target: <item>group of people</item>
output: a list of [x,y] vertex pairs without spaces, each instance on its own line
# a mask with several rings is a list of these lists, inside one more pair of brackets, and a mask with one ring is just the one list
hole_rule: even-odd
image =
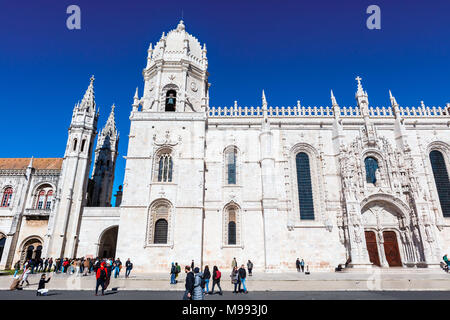
[[[91,273],[96,274],[96,294],[97,296],[99,287],[102,287],[102,296],[109,285],[111,276],[114,272],[114,278],[119,277],[122,266],[120,258],[114,260],[111,258],[105,260],[98,257],[95,259],[88,258],[70,259],[56,259],[50,258],[37,260],[33,259],[26,261],[23,265],[23,272],[19,277],[18,273],[21,268],[20,260],[15,263],[15,272],[13,276],[13,282],[10,288],[12,290],[21,290],[24,284],[29,285],[28,277],[35,272],[45,272],[65,273],[86,276]],[[45,287],[45,283],[51,280],[51,276],[47,279],[45,273],[41,277],[38,287],[37,295],[45,295],[49,292]],[[125,278],[129,278],[133,265],[129,257],[125,264]]]
[[296,262],[296,266],[297,272],[304,272],[305,263],[303,259],[301,259],[301,262],[299,258],[297,258]]
[[[203,300],[206,294],[214,294],[214,289],[216,285],[219,290],[219,295],[224,294],[220,285],[221,273],[217,266],[213,267],[212,274],[208,265],[205,266],[203,272],[201,272],[199,267],[195,267],[193,259],[190,266],[186,265],[185,268],[186,277],[185,286],[185,292],[183,298],[185,300]],[[233,258],[231,265],[232,269],[230,276],[231,282],[234,286],[234,290],[233,293],[237,293],[241,292],[248,293],[246,285],[247,272],[243,263],[238,270],[236,258]],[[172,263],[171,272],[171,284],[177,283],[176,278],[181,269],[178,263]],[[249,260],[247,261],[248,276],[252,276],[253,263]],[[212,279],[212,290],[209,292],[209,284]]]

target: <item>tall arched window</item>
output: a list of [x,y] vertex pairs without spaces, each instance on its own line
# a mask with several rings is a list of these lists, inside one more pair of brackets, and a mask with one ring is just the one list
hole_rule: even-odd
[[224,232],[223,237],[223,244],[226,246],[231,246],[240,245],[240,226],[239,213],[239,209],[236,204],[233,203],[226,206],[224,210],[223,231]]
[[166,94],[166,98],[165,111],[169,111],[171,112],[175,111],[176,105],[176,91],[174,90],[168,90]]
[[171,155],[170,150],[166,150],[159,153],[156,159],[158,164],[157,167],[156,177],[158,182],[172,182],[173,164],[172,156]]
[[305,220],[314,220],[314,210],[313,195],[311,179],[311,171],[310,166],[309,157],[305,152],[301,152],[296,155],[297,180],[298,188],[298,193],[300,213],[300,219]]
[[149,213],[149,217],[147,231],[147,244],[152,245],[163,245],[172,243],[171,233],[169,228],[171,221],[171,213],[172,205],[166,199],[161,199],[152,205]]
[[444,217],[450,217],[450,183],[448,173],[443,155],[440,151],[436,150],[430,151],[430,159],[434,177],[435,182],[442,211]]
[[229,184],[236,184],[237,176],[236,164],[237,152],[236,148],[231,147],[233,148],[228,148],[225,152],[225,156],[226,176],[226,183]]
[[9,187],[5,189],[4,190],[1,205],[1,207],[8,207],[10,206],[13,193],[13,189],[10,187]]
[[376,171],[378,168],[378,162],[375,158],[371,157],[368,157],[364,160],[366,172],[366,182],[374,184],[376,183]]
[[77,139],[75,138],[73,142],[73,151],[76,151],[77,149]]
[[41,190],[38,195],[38,200],[36,208],[39,209],[43,209],[45,201],[46,195],[44,190]]
[[51,190],[50,189],[47,193],[46,197],[45,208],[46,210],[51,209],[51,205],[53,197],[53,191]]
[[154,243],[157,244],[165,244],[167,243],[168,233],[168,224],[167,220],[163,219],[158,219],[155,224],[154,239]]

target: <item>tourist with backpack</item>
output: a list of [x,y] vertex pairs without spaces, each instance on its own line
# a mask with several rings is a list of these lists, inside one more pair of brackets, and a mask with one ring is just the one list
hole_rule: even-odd
[[170,275],[171,277],[170,284],[176,284],[176,283],[175,279],[177,270],[175,265],[174,262],[172,262],[171,267]]
[[219,290],[219,295],[223,295],[222,290],[220,285],[221,273],[216,265],[215,267],[214,265],[213,270],[213,284],[211,294],[214,294],[214,289],[215,285],[217,285],[220,291]]
[[96,289],[95,294],[97,297],[98,293],[98,289],[100,285],[102,288],[102,295],[104,295],[105,287],[105,283],[107,279],[107,271],[105,267],[105,263],[103,262],[102,261],[100,268],[97,269],[96,276],[97,283],[96,284]]
[[203,278],[203,273],[201,272],[200,271],[198,267],[195,267],[194,270],[194,287],[193,291],[192,300],[203,300],[204,298],[203,292],[205,284],[205,282]]
[[205,284],[206,290],[203,290],[205,294],[208,294],[209,292],[209,284],[211,276],[211,274],[209,270],[209,267],[206,265],[204,269],[203,275],[204,281],[205,279]]
[[237,267],[235,266],[232,271],[230,275],[231,279],[231,283],[234,285],[234,289],[233,293],[238,293],[237,288],[238,288],[239,280],[239,276]]
[[175,283],[179,282],[178,281],[177,279],[179,274],[180,272],[181,274],[181,266],[176,262],[175,261],[176,270],[175,279]]

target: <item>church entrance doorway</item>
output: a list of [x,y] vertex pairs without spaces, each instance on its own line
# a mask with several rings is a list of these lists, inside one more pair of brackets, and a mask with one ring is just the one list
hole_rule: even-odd
[[115,257],[117,242],[118,230],[118,226],[114,226],[104,231],[100,238],[98,256],[101,258],[110,258],[114,259]]
[[401,267],[402,265],[401,258],[398,245],[396,233],[393,231],[385,231],[383,232],[384,244],[384,248],[386,259],[390,267]]
[[379,257],[378,248],[375,232],[371,231],[365,231],[366,244],[369,256],[370,262],[377,266],[381,266]]

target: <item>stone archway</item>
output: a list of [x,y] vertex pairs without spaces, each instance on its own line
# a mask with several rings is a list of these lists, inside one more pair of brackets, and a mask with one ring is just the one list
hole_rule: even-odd
[[6,236],[2,233],[0,233],[0,262],[2,257],[2,256],[6,240]]
[[370,259],[373,264],[383,267],[401,267],[406,263],[405,254],[406,250],[402,245],[400,234],[407,232],[404,227],[404,216],[401,211],[397,207],[390,203],[385,201],[370,201],[362,209],[362,219],[365,230],[367,248]]
[[21,252],[20,259],[22,265],[25,261],[32,259],[38,259],[41,257],[42,251],[42,241],[38,238],[32,237],[25,241],[24,242],[21,249]]
[[101,258],[115,258],[116,248],[117,246],[118,226],[112,226],[104,231],[100,237],[98,254],[97,255]]

